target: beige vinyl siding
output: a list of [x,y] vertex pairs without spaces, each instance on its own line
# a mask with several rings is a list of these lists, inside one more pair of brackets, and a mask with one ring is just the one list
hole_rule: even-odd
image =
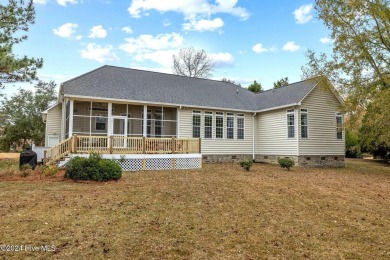
[[294,114],[295,116],[294,120],[295,126],[295,138],[288,138],[287,129],[287,109],[280,109],[271,111],[257,114],[257,139],[255,153],[262,155],[297,155],[298,150],[297,146],[298,142],[297,137],[297,128],[298,122],[297,113],[296,109]]
[[[252,155],[252,114],[248,113],[244,113],[244,139],[237,139],[237,112],[233,112],[235,117],[234,126],[234,139],[226,139],[226,113],[232,111],[212,110],[186,109],[181,109],[179,113],[180,117],[179,118],[180,123],[179,128],[180,137],[192,137],[192,114],[193,110],[197,110],[202,112],[201,121],[202,154],[213,154],[217,155],[230,154],[245,154]],[[204,139],[204,119],[205,111],[213,112],[213,116],[212,139]],[[223,121],[224,129],[224,139],[215,139],[215,130],[216,116],[215,112],[224,112],[224,123]]]
[[336,140],[336,114],[338,111],[340,104],[333,93],[328,90],[324,90],[322,87],[318,86],[303,100],[300,109],[308,109],[308,139],[301,138],[299,144],[299,155],[344,155],[344,149],[345,145],[344,140]]
[[61,131],[61,124],[62,108],[61,104],[58,104],[55,106],[47,112],[46,122],[45,133],[45,146],[49,145],[48,144],[48,137],[51,136],[57,136],[61,139],[62,132]]

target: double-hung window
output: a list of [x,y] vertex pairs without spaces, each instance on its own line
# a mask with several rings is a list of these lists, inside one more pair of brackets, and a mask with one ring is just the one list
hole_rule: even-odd
[[294,109],[291,109],[287,110],[287,126],[288,138],[294,138],[295,136],[295,120]]
[[336,113],[336,138],[342,140],[343,138],[343,117],[342,113]]
[[237,139],[244,139],[244,114],[237,114]]
[[223,124],[224,116],[223,112],[216,112],[216,138],[221,139],[223,138]]
[[200,138],[201,120],[201,111],[198,111],[194,110],[193,113],[193,124],[192,122],[193,128],[193,135],[192,133],[193,138]]
[[234,139],[234,113],[227,113],[227,139]]
[[306,109],[301,109],[301,116],[300,114],[301,120],[301,138],[308,138],[308,110]]
[[212,129],[213,113],[211,112],[206,111],[205,113],[204,120],[204,138],[212,139]]

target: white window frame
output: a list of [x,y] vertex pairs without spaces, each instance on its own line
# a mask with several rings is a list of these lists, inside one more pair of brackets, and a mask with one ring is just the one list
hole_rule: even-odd
[[[222,112],[216,112],[215,121],[215,138],[218,139],[223,139],[224,137],[224,113]],[[221,119],[222,117],[222,126],[218,126],[217,123],[218,119]],[[221,129],[221,132],[222,136],[220,137],[218,137],[218,129]]]
[[[309,116],[308,109],[301,109],[300,112],[300,129],[301,133],[300,132],[300,137],[304,139],[308,139],[309,137]],[[302,119],[302,115],[306,115],[306,124],[301,123],[303,122]],[[306,127],[306,136],[305,138],[302,134],[303,134],[303,127]]]
[[[213,112],[207,111],[205,111],[204,114],[204,138],[207,139],[212,139],[213,137]],[[205,119],[207,118],[211,118],[211,125],[209,126],[206,125],[207,120]],[[210,136],[207,136],[206,134],[209,130]]]
[[[241,113],[238,113],[237,116],[237,126],[236,130],[237,134],[237,139],[242,140],[246,139],[245,138],[245,114]],[[243,120],[242,127],[239,127],[239,119],[242,119]],[[239,130],[242,130],[242,138],[240,138]]]
[[[201,124],[202,126],[201,121],[202,115],[201,111],[197,110],[193,110],[192,115],[192,137],[195,138],[201,138]],[[194,125],[194,120],[195,116],[199,116],[199,125]],[[199,128],[199,136],[195,136],[195,130],[194,132],[195,126],[198,130]]]
[[[234,138],[235,122],[235,118],[234,113],[227,113],[226,120],[226,139],[232,140],[236,138]],[[229,127],[229,121],[232,122],[233,125]],[[232,131],[229,133],[229,129],[230,130]],[[233,134],[230,136],[229,134]]]
[[[294,139],[295,137],[295,109],[288,109],[286,112],[286,118],[287,134],[287,138],[290,139]],[[289,116],[293,115],[291,116],[293,116],[293,123],[291,126],[289,123]],[[289,132],[289,128],[291,128],[292,126],[293,132],[292,130],[293,136],[289,136],[290,130]]]
[[[344,140],[344,121],[343,114],[339,112],[336,112],[336,117],[335,115],[336,123],[336,140]],[[338,126],[337,118],[341,118],[341,126]],[[341,137],[340,139],[338,135],[339,131],[338,130],[340,129],[341,127]]]

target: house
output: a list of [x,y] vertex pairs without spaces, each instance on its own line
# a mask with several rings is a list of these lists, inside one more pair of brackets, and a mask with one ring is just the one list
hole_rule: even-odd
[[331,85],[325,79],[319,78],[303,81],[255,94],[232,83],[110,66],[103,66],[61,84],[58,103],[45,111],[43,116],[46,121],[46,146],[53,146],[46,156],[53,161],[67,154],[83,154],[95,150],[112,159],[118,159],[119,155],[128,158],[128,164],[134,164],[134,159],[139,159],[138,164],[130,169],[145,169],[145,158],[152,161],[156,164],[165,158],[168,166],[176,164],[175,160],[185,160],[189,167],[200,167],[202,159],[206,162],[227,162],[236,161],[246,158],[252,158],[257,162],[276,162],[278,157],[290,157],[302,166],[327,166],[340,167],[344,166],[344,139],[343,116],[340,109],[344,102]]

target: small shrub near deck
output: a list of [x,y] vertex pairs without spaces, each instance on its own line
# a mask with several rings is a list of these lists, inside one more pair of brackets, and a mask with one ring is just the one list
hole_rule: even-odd
[[65,177],[75,180],[85,180],[102,181],[117,180],[121,178],[122,174],[122,170],[120,166],[112,160],[106,159],[102,159],[100,155],[96,154],[92,154],[87,158],[77,157],[73,158],[66,164],[65,171]]
[[241,167],[248,171],[249,171],[253,164],[253,160],[251,159],[243,159],[245,160],[241,160],[239,163]]
[[287,157],[283,158],[278,158],[278,161],[279,165],[283,168],[287,168],[287,170],[291,170],[289,169],[292,168],[295,164],[294,160],[291,159]]

